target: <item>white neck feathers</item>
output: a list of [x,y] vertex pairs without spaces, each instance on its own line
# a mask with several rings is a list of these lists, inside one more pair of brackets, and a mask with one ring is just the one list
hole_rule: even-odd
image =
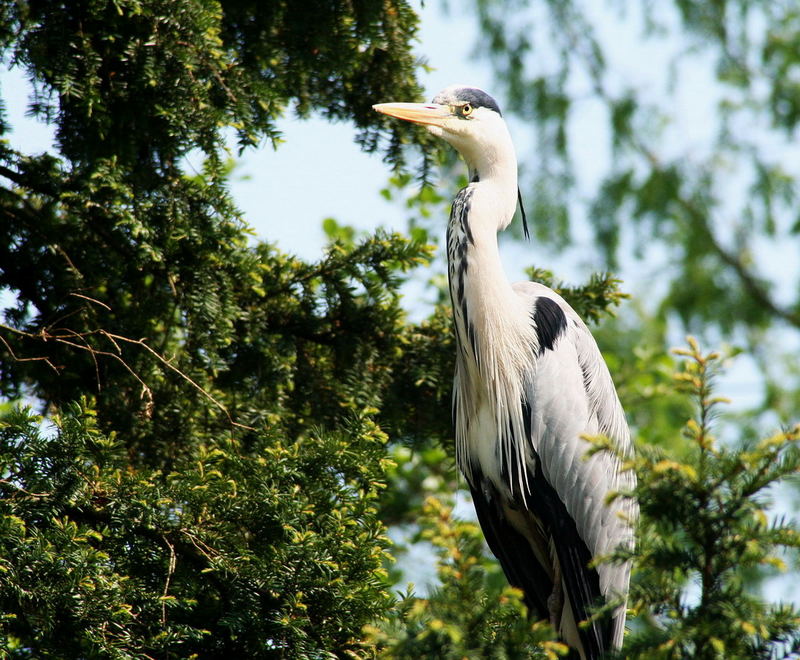
[[[531,375],[528,371],[530,351],[535,350],[537,339],[528,310],[511,287],[502,266],[497,243],[497,230],[513,216],[516,199],[516,176],[512,184],[495,173],[494,177],[478,180],[460,192],[454,203],[448,230],[448,254],[450,286],[458,348],[454,400],[458,462],[464,474],[471,474],[472,459],[482,452],[498,448],[500,454],[478,459],[484,469],[493,469],[490,477],[497,484],[509,484],[518,495],[527,489],[526,476],[522,473],[524,444],[518,440],[524,436],[526,392]],[[492,428],[499,430],[498,444],[484,442],[481,447],[470,445],[476,433],[470,431],[469,424],[478,418],[480,409],[486,410],[492,421]],[[510,471],[514,465],[519,472],[501,479],[502,465]]]

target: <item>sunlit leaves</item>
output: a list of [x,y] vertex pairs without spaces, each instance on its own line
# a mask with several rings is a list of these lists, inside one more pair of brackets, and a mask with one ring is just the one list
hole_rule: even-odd
[[91,409],[72,406],[60,417],[57,431],[46,435],[37,428],[42,421],[24,410],[5,416],[0,427],[0,557],[0,608],[7,615],[0,622],[0,647],[7,649],[24,640],[14,657],[140,657],[144,654],[186,655],[224,652],[256,658],[270,648],[291,649],[300,656],[334,648],[358,653],[360,628],[389,606],[382,569],[387,541],[377,517],[376,501],[382,486],[382,458],[387,438],[365,414],[352,417],[348,428],[287,445],[265,433],[256,440],[251,454],[243,453],[241,443],[230,437],[200,448],[193,459],[179,462],[169,474],[146,470],[130,471],[120,443],[98,432]]
[[630,295],[619,290],[620,280],[609,273],[596,273],[591,275],[589,280],[585,285],[575,286],[568,286],[556,280],[551,272],[541,268],[529,268],[527,274],[532,280],[541,283],[552,288],[564,298],[586,322],[596,322],[605,316],[613,316],[614,308]]
[[428,497],[421,508],[419,520],[419,538],[432,544],[438,558],[437,571],[439,582],[427,597],[419,597],[409,590],[385,619],[367,629],[369,637],[381,650],[381,658],[409,658],[432,657],[456,660],[466,657],[505,659],[525,657],[540,660],[557,660],[567,649],[554,639],[548,623],[527,621],[520,591],[507,587],[496,563],[488,562],[484,553],[482,535],[476,523],[455,520],[449,506],[436,497]]
[[[2,8],[1,44],[7,60],[25,69],[35,89],[30,110],[56,130],[55,153],[26,157],[26,144],[0,143],[2,289],[9,293],[0,336],[2,394],[16,398],[29,395],[57,424],[53,429],[26,412],[8,412],[0,432],[0,649],[17,657],[315,657],[364,654],[361,629],[389,607],[384,533],[377,496],[386,488],[387,437],[373,419],[392,379],[392,365],[404,356],[398,288],[407,271],[430,259],[427,243],[388,233],[355,237],[329,223],[333,241],[320,259],[307,264],[267,244],[251,245],[252,236],[228,194],[231,134],[242,148],[279,137],[275,122],[289,109],[354,122],[363,148],[377,149],[384,124],[371,103],[417,97],[417,59],[410,49],[418,18],[404,1],[319,4],[310,23],[305,5],[114,0],[53,5],[19,2]],[[398,164],[413,131],[402,124],[386,125],[388,158]],[[184,157],[203,158],[199,173]],[[92,393],[93,403],[70,404]]]
[[627,650],[632,658],[779,658],[800,648],[800,612],[787,605],[768,605],[746,586],[745,574],[754,571],[786,570],[783,552],[800,548],[800,539],[794,522],[769,518],[769,488],[800,472],[800,427],[788,430],[758,442],[724,443],[713,436],[715,416],[724,400],[713,393],[713,377],[719,366],[719,355],[702,353],[696,341],[690,338],[689,347],[676,352],[686,359],[676,377],[677,385],[695,400],[696,415],[686,422],[681,453],[669,453],[651,446],[641,446],[634,462],[639,479],[637,497],[641,510],[639,549],[631,602],[637,616]]

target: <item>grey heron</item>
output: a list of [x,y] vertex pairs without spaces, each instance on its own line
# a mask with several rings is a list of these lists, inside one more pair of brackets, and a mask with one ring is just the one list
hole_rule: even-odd
[[[517,162],[511,137],[496,101],[481,89],[455,85],[443,90],[429,103],[382,103],[373,106],[377,112],[420,124],[455,147],[469,167],[469,184],[458,193],[453,203],[447,230],[448,272],[457,350],[453,400],[457,463],[469,486],[482,530],[510,583],[523,591],[527,607],[540,618],[550,620],[563,640],[583,659],[595,659],[622,646],[631,565],[625,562],[592,564],[592,559],[633,544],[632,525],[638,510],[631,498],[609,498],[609,493],[633,489],[635,477],[623,468],[620,457],[631,454],[629,431],[610,373],[587,326],[563,298],[549,288],[534,282],[509,283],[500,259],[496,235],[510,224],[518,202]],[[613,441],[619,452],[587,453],[591,446],[584,436],[602,434]],[[616,604],[606,617],[591,617],[595,608]]]

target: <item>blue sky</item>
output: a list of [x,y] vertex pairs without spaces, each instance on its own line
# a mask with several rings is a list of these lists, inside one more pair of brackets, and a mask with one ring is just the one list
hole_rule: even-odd
[[[349,123],[332,124],[320,118],[305,120],[288,118],[278,123],[286,142],[274,151],[268,146],[246,154],[237,173],[249,179],[234,181],[232,192],[260,237],[276,242],[283,248],[308,259],[319,257],[324,241],[321,222],[326,216],[367,231],[379,226],[402,230],[407,229],[403,208],[383,200],[378,191],[386,185],[390,172],[379,154],[364,154],[354,142],[355,130]],[[489,69],[471,60],[468,55],[476,37],[475,22],[464,15],[452,14],[444,19],[437,3],[428,2],[421,8],[415,3],[422,17],[418,54],[427,58],[434,71],[421,74],[422,83],[430,95],[458,80],[490,89]],[[374,99],[375,103],[410,99]],[[454,39],[445,35],[459,35]]]

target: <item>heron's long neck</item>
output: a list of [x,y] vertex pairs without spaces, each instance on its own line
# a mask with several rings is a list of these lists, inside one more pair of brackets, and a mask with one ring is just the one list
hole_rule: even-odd
[[[498,248],[497,233],[506,228],[514,216],[517,200],[517,167],[515,155],[509,137],[506,147],[482,153],[474,160],[468,159],[471,183],[459,193],[454,202],[448,229],[448,256],[451,268],[456,265],[455,280],[451,276],[451,283],[475,293],[495,294],[511,290],[501,263]],[[484,297],[479,296],[477,303]]]
[[468,160],[470,179],[475,191],[483,203],[471,215],[470,221],[475,231],[485,229],[494,233],[504,230],[510,223],[516,210],[518,191],[517,161],[510,138],[506,133],[505,140],[490,151],[484,151],[474,161]]
[[[456,457],[461,470],[470,478],[474,463],[499,486],[507,482],[513,491],[522,493],[525,478],[521,473],[503,481],[503,466],[522,465],[522,443],[514,443],[513,438],[521,438],[524,431],[523,407],[525,382],[531,350],[537,341],[528,310],[515,293],[504,271],[498,250],[497,231],[507,225],[513,215],[516,199],[516,176],[483,179],[479,178],[460,192],[454,202],[448,227],[447,243],[449,280],[457,345],[456,374],[454,386],[454,416],[456,428]],[[487,411],[498,434],[496,438],[486,437],[479,441],[470,429],[481,416],[480,410]]]
[[476,363],[493,362],[502,341],[520,333],[512,332],[520,322],[527,324],[527,319],[520,312],[521,305],[506,276],[499,256],[497,231],[507,226],[513,216],[516,205],[517,190],[516,163],[512,161],[513,167],[502,167],[497,163],[479,169],[471,184],[460,192],[453,203],[447,234],[450,290],[454,311],[454,320],[460,348],[472,354]]

